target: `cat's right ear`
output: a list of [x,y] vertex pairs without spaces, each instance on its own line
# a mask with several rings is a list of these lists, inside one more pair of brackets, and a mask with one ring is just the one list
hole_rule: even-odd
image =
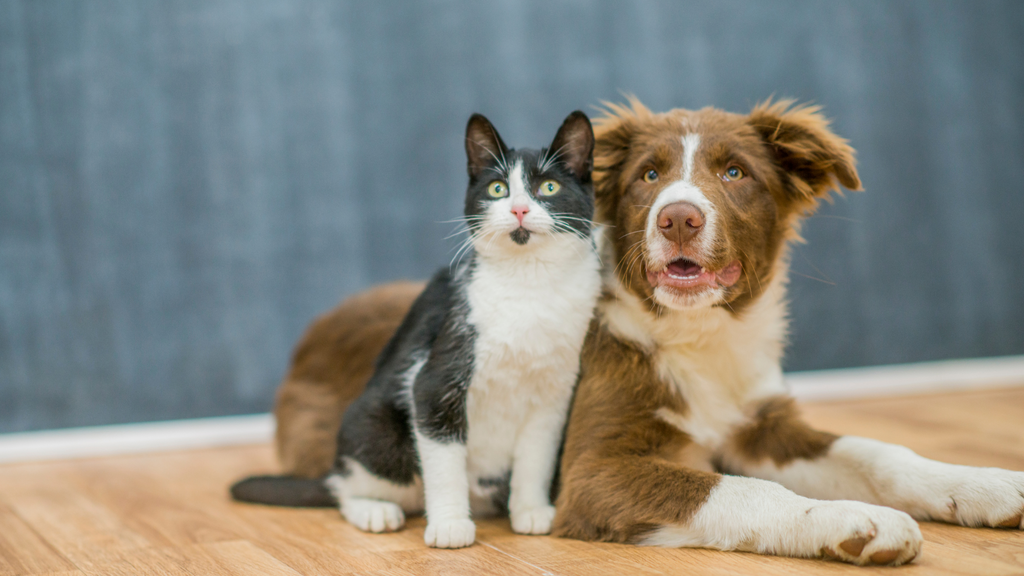
[[505,162],[507,147],[496,130],[488,119],[481,114],[475,113],[470,117],[466,130],[465,146],[467,157],[467,170],[471,178],[476,179],[484,169],[495,163],[501,164]]

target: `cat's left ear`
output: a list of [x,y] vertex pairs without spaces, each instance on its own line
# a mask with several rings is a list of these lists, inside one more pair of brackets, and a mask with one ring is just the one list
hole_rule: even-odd
[[508,149],[495,128],[486,117],[475,112],[469,120],[466,130],[465,146],[467,157],[467,170],[471,178],[476,179],[483,170],[494,163],[504,163]]
[[586,182],[590,181],[593,164],[593,154],[595,141],[593,129],[589,119],[583,112],[578,110],[573,112],[566,118],[548,149],[547,154],[568,167],[571,172],[580,180]]

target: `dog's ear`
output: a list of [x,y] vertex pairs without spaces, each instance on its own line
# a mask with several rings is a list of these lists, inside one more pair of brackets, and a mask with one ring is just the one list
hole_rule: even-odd
[[594,170],[593,174],[595,193],[599,212],[608,215],[620,190],[624,188],[623,171],[628,160],[630,148],[638,131],[640,120],[650,116],[650,111],[633,96],[628,96],[628,105],[603,102],[603,115],[593,121],[596,141],[594,152]]
[[465,146],[467,157],[467,170],[471,178],[475,179],[487,167],[495,163],[499,164],[504,163],[508,149],[495,128],[486,117],[475,112],[470,118],[467,124],[465,142]]
[[855,167],[855,153],[845,140],[832,132],[819,106],[793,106],[793,100],[785,100],[773,103],[769,100],[754,107],[748,118],[749,122],[771,149],[778,164],[784,174],[784,182],[797,199],[811,207],[831,190],[839,190],[839,185],[851,190],[861,190],[861,183]]

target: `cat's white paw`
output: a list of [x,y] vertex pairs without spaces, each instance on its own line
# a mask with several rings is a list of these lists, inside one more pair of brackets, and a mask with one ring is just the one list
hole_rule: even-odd
[[966,526],[1024,529],[1024,473],[994,468],[977,468],[957,467],[956,473],[948,475],[949,481],[935,495],[945,505],[946,513],[940,519]]
[[804,528],[809,530],[817,545],[819,555],[860,565],[900,565],[911,561],[919,554],[923,539],[917,524],[908,514],[890,508],[849,501],[820,502],[806,512]]
[[404,526],[405,518],[402,509],[394,503],[380,500],[361,498],[350,498],[345,500],[340,511],[347,521],[364,531],[378,533],[396,531]]
[[444,548],[458,548],[470,546],[475,541],[475,525],[470,519],[460,519],[458,520],[429,522],[424,533],[424,541],[429,547]]
[[514,532],[521,534],[526,534],[541,535],[550,534],[555,513],[555,507],[550,505],[545,505],[516,512],[511,514],[511,525]]

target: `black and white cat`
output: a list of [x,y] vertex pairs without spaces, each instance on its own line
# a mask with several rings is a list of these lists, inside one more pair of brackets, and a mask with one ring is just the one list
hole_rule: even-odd
[[[339,435],[337,466],[324,482],[347,520],[365,531],[384,532],[402,528],[406,514],[425,511],[428,523],[424,538],[430,547],[457,548],[473,544],[476,529],[470,515],[508,512],[515,533],[548,534],[554,515],[550,490],[570,402],[578,374],[580,351],[601,289],[600,264],[591,234],[594,200],[591,176],[594,135],[588,118],[578,110],[567,117],[548,149],[509,149],[488,120],[479,114],[470,118],[465,135],[469,177],[464,216],[470,235],[462,258],[433,277],[380,357],[364,393],[346,410]],[[261,501],[245,482],[258,482],[258,478],[238,484],[232,491],[239,499]]]

